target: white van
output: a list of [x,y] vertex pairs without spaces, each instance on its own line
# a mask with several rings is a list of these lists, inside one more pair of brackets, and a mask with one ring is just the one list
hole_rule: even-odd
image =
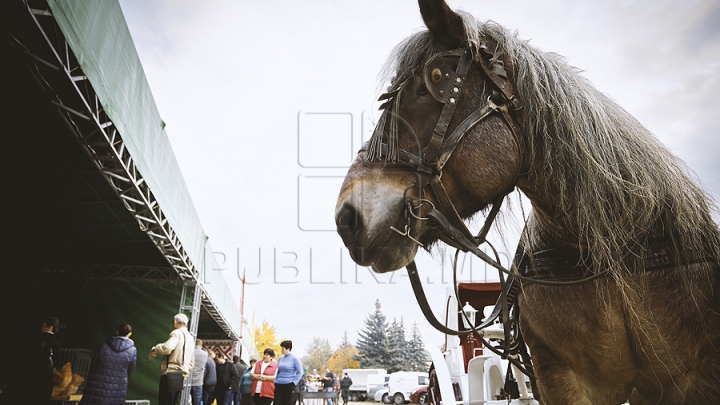
[[389,381],[389,374],[381,374],[372,374],[367,376],[366,383],[368,395],[371,399],[370,391],[374,388],[383,384]]
[[420,387],[429,385],[429,378],[427,372],[398,372],[390,374],[388,384],[388,398],[391,398],[395,405],[401,405],[409,400],[411,392]]
[[342,374],[348,374],[348,377],[352,379],[352,384],[349,390],[350,401],[354,402],[367,400],[367,394],[370,388],[371,381],[374,379],[384,379],[387,372],[385,369],[344,369]]

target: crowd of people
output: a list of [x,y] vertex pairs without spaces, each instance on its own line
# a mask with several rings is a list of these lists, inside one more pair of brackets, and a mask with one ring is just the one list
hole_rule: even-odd
[[[161,354],[158,400],[159,405],[176,405],[184,386],[189,385],[192,405],[209,405],[215,403],[220,405],[304,405],[302,392],[308,389],[306,385],[315,383],[323,385],[321,390],[331,392],[340,386],[344,405],[347,404],[349,387],[353,383],[346,374],[340,382],[328,367],[324,376],[319,376],[315,369],[312,374],[307,376],[299,358],[292,353],[292,341],[286,340],[280,343],[280,356],[276,359],[276,352],[271,348],[265,349],[261,360],[251,359],[248,365],[237,356],[227,359],[223,353],[218,353],[205,347],[202,339],[195,339],[187,329],[188,317],[181,313],[173,316],[173,328],[167,340],[152,347],[147,357],[152,360]],[[121,405],[125,404],[128,381],[135,368],[137,360],[137,351],[131,338],[133,328],[128,324],[121,324],[114,334],[95,352],[80,405]],[[35,359],[37,372],[34,381],[41,387],[32,391],[37,397],[35,403],[48,403],[52,386],[52,372],[59,347],[54,335],[60,328],[60,322],[55,318],[48,318],[42,323],[37,355]],[[327,405],[332,405],[331,399],[327,399]]]
[[[165,355],[166,366],[161,366],[160,405],[175,405],[180,392],[168,392],[168,384],[163,382],[169,370],[181,372],[189,379],[192,405],[210,405],[215,401],[219,405],[304,405],[302,394],[307,388],[306,383],[320,382],[323,391],[331,392],[340,387],[344,405],[347,405],[349,388],[353,381],[346,374],[341,381],[327,367],[325,376],[318,376],[315,370],[312,375],[307,376],[299,358],[292,353],[293,346],[292,341],[286,340],[280,343],[280,356],[276,359],[276,352],[271,348],[267,348],[263,351],[261,360],[251,359],[247,365],[235,355],[232,363],[221,353],[217,353],[204,347],[201,339],[195,340],[192,358],[186,357],[179,353],[191,351],[181,345],[182,337],[186,332],[187,317],[180,313],[174,317],[174,329],[168,341],[152,348],[150,356],[154,358],[153,353]],[[327,405],[332,405],[332,399],[327,399]]]

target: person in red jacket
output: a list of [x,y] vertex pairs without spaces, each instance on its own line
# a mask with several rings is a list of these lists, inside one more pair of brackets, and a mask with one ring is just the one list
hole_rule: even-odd
[[274,398],[274,390],[275,388],[274,381],[278,363],[274,360],[275,354],[274,349],[268,348],[263,351],[263,361],[256,363],[253,371],[250,375],[253,380],[251,388],[254,405],[270,405]]

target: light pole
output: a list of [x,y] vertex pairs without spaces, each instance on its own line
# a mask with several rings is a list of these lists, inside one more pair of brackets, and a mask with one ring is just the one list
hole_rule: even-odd
[[[462,309],[461,313],[463,314],[462,318],[464,326],[468,330],[474,329],[475,325],[476,315],[478,311],[472,306],[467,301],[465,305]],[[466,362],[467,361],[475,356],[475,350],[479,343],[475,336],[473,331],[467,335],[468,350]]]

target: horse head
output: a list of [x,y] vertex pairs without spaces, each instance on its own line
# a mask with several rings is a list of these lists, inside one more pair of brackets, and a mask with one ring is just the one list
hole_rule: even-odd
[[428,246],[438,239],[438,233],[425,215],[436,208],[446,217],[460,222],[500,199],[513,189],[522,170],[521,141],[510,110],[519,110],[519,103],[512,93],[514,75],[509,61],[493,53],[494,45],[465,29],[467,15],[453,12],[443,0],[420,0],[420,11],[428,30],[414,35],[398,46],[393,56],[394,74],[388,92],[381,96],[383,113],[368,144],[359,152],[343,183],[336,206],[335,216],[338,232],[354,260],[360,265],[371,266],[375,272],[393,271],[410,264],[420,246]]

